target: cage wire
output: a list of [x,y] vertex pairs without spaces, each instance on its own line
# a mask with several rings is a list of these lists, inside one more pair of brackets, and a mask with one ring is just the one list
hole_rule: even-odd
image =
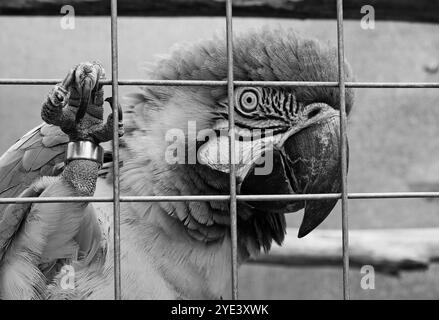
[[[0,198],[0,204],[15,203],[104,202],[113,202],[114,234],[114,296],[117,301],[122,298],[121,283],[120,215],[120,202],[126,202],[225,201],[229,202],[231,224],[230,228],[231,236],[231,274],[232,284],[231,295],[234,300],[238,299],[237,218],[237,201],[266,201],[270,200],[285,201],[323,200],[328,199],[341,199],[342,219],[342,233],[343,299],[349,299],[349,242],[348,199],[387,199],[418,198],[439,198],[439,192],[394,192],[348,193],[347,182],[347,132],[346,128],[347,120],[345,102],[345,89],[349,87],[354,88],[439,88],[439,82],[345,82],[344,63],[343,12],[343,0],[336,0],[337,12],[337,42],[338,64],[338,81],[334,82],[320,81],[233,81],[233,29],[232,0],[226,0],[227,77],[226,81],[192,80],[164,80],[118,79],[118,61],[117,0],[111,0],[111,80],[102,80],[102,85],[112,85],[114,133],[112,146],[113,156],[113,197],[46,197],[32,198],[28,197]],[[117,130],[119,121],[117,109],[119,85],[128,86],[138,85],[151,86],[226,86],[229,105],[228,109],[229,117],[229,142],[230,190],[229,195],[197,195],[175,196],[120,196],[119,139]],[[235,129],[234,116],[234,88],[239,86],[278,87],[338,87],[340,95],[340,129],[341,171],[342,187],[341,193],[288,195],[236,195],[235,145],[234,134]],[[8,79],[0,79],[0,85],[53,85],[59,83],[61,79]]]

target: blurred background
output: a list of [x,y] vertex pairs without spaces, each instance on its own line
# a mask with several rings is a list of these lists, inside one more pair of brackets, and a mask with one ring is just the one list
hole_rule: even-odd
[[[439,179],[439,144],[439,89],[356,89],[356,102],[349,121],[350,164],[348,182],[350,192],[376,192],[413,191],[412,182]],[[62,30],[59,17],[0,17],[0,78],[62,78],[71,67],[82,61],[100,60],[110,74],[110,19],[102,17],[77,17],[74,30]],[[345,54],[353,69],[358,81],[399,81],[439,82],[439,25],[377,21],[373,30],[362,30],[359,21],[345,21]],[[194,41],[224,33],[225,18],[119,18],[119,78],[143,78],[142,64],[153,60],[155,55],[165,53],[177,42]],[[251,299],[340,299],[342,295],[342,268],[292,268],[246,265],[240,269],[240,297]],[[407,228],[439,227],[439,201],[428,201],[420,199],[397,199],[393,200],[349,200],[350,229],[379,228]],[[40,105],[51,86],[0,86],[0,153],[4,152],[16,140],[40,122]],[[360,288],[361,270],[351,268],[351,296],[355,299],[439,299],[439,267],[433,265],[428,271],[403,273],[398,278],[377,274],[374,290],[364,290]],[[315,37],[325,42],[336,43],[336,20],[298,20],[234,18],[234,29],[236,33],[266,25],[292,27],[306,35]],[[320,228],[341,228],[340,209],[338,206]],[[288,216],[290,226],[297,226],[301,219],[301,213]],[[138,90],[134,87],[121,87],[121,94]],[[106,94],[111,95],[111,89],[107,86]]]

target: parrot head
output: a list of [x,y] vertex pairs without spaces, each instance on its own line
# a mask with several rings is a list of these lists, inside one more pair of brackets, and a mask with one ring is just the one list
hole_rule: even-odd
[[[340,141],[339,124],[339,90],[333,87],[264,87],[253,86],[249,87],[235,87],[233,103],[235,118],[235,160],[237,175],[237,194],[291,194],[336,193],[341,189]],[[226,87],[197,86],[187,87],[145,87],[143,93],[144,107],[141,127],[146,128],[145,143],[137,142],[148,155],[148,161],[152,161],[156,176],[157,194],[217,194],[227,194],[229,190],[229,179],[228,100]],[[302,37],[290,29],[265,29],[234,36],[234,80],[253,81],[338,81],[336,49],[317,40]],[[298,236],[303,237],[319,225],[328,215],[336,204],[337,199],[304,201],[256,201],[238,202],[238,236],[254,238],[258,246],[268,250],[272,241],[282,242],[286,228],[284,214],[304,209],[304,216]],[[162,57],[149,70],[151,79],[188,80],[227,80],[226,44],[223,38],[196,43],[179,45],[169,56]],[[226,222],[229,217],[221,213],[228,211],[228,203],[212,203],[193,205],[182,220],[186,223],[186,217],[192,215],[197,223],[207,228]],[[346,107],[348,114],[353,104],[353,89],[346,88]],[[196,207],[213,213],[212,222],[203,214],[197,212]],[[345,68],[347,82],[353,80],[350,69],[347,64]]]

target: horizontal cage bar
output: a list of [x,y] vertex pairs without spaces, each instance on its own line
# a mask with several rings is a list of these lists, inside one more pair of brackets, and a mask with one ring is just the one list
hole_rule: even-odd
[[[185,196],[120,196],[120,202],[171,202],[194,201],[230,201],[230,195],[187,195]],[[276,194],[270,195],[236,195],[238,201],[270,201],[274,200],[279,201],[321,200],[334,199],[341,199],[341,193],[331,193],[329,194],[313,194],[291,195],[287,194],[283,195]],[[18,197],[16,198],[0,198],[0,204],[15,203],[39,203],[82,202],[113,202],[113,197],[40,197],[36,198],[28,197]],[[400,199],[407,198],[411,199],[422,198],[439,198],[439,192],[388,192],[386,193],[348,193],[348,198],[353,200],[366,199]]]
[[[227,86],[227,81],[195,80],[152,80],[130,79],[119,80],[117,85],[126,86],[197,86]],[[339,87],[339,82],[313,81],[235,81],[232,83],[236,86],[253,86],[288,87]],[[345,82],[345,87],[358,88],[439,88],[439,82]],[[4,78],[0,80],[0,85],[53,85],[63,81],[60,79],[10,79]],[[100,83],[106,85],[111,85],[111,80],[105,80]]]

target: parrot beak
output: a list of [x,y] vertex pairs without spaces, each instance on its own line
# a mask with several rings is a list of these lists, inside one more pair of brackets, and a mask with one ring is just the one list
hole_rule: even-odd
[[[285,144],[285,151],[287,159],[289,162],[291,171],[299,185],[299,192],[306,194],[333,193],[337,193],[341,192],[341,166],[340,135],[339,116],[337,111],[336,115],[329,118],[315,125],[305,129],[289,138]],[[298,238],[304,237],[322,223],[332,210],[338,201],[337,199],[330,199],[326,200],[311,200],[305,202],[305,210],[303,219],[299,229]]]
[[[255,175],[256,166],[249,170],[240,187],[240,194],[306,194],[337,193],[341,192],[341,178],[339,112],[331,108],[327,108],[317,120],[301,129],[293,131],[282,139],[281,143],[274,147],[273,154],[273,170],[267,175]],[[281,213],[294,212],[304,208],[304,216],[299,230],[298,237],[304,237],[324,221],[337,203],[337,198],[328,200],[286,201],[253,201],[247,203],[261,211],[268,211]]]

